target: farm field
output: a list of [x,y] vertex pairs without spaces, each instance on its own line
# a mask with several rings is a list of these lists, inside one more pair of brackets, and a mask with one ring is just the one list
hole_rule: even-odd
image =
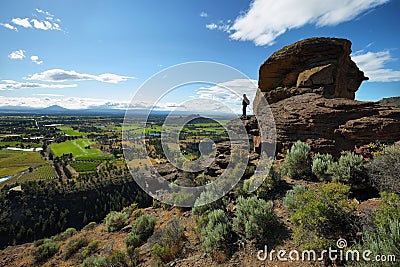
[[56,156],[62,156],[63,154],[67,154],[72,153],[75,158],[82,158],[80,157],[87,159],[91,158],[96,159],[100,157],[104,157],[102,152],[100,150],[91,148],[87,149],[85,147],[95,144],[96,143],[91,140],[86,138],[84,139],[80,139],[67,141],[60,143],[54,143],[50,145],[51,149]]
[[17,173],[28,169],[29,167],[41,165],[46,163],[41,157],[40,152],[13,151],[4,149],[0,151],[0,177],[17,174]]
[[56,176],[54,169],[48,164],[42,166],[40,166],[32,171],[33,172],[27,172],[20,176],[18,180],[19,182],[27,180],[46,179],[54,179]]
[[76,130],[75,131],[72,127],[64,126],[58,126],[60,127],[56,127],[60,130],[65,134],[69,136],[86,136],[89,134],[85,132],[80,132]]
[[74,161],[76,162],[71,162],[70,165],[78,172],[95,172],[97,168],[98,164],[99,166],[101,162],[99,161]]

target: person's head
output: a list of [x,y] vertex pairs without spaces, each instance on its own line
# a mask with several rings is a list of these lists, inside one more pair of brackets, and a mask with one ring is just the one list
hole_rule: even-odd
[[243,94],[243,97],[246,98],[246,94]]

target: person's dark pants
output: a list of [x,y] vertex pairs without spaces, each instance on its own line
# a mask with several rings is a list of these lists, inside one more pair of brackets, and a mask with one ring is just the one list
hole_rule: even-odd
[[243,115],[241,116],[246,116],[246,113],[247,105],[243,105],[242,113]]

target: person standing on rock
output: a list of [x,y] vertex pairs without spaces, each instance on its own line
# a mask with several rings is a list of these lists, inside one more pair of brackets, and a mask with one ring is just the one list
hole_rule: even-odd
[[243,94],[243,98],[242,105],[243,106],[242,113],[242,117],[246,117],[246,111],[247,107],[250,103],[249,99],[247,98],[246,94]]

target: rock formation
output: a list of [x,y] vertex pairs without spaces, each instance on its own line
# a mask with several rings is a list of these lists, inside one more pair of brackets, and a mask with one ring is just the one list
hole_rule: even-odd
[[[288,46],[275,53],[261,65],[259,73],[259,86],[261,93],[257,94],[252,107],[259,120],[263,118],[260,109],[260,98],[265,97],[269,103],[275,120],[277,136],[277,152],[298,140],[305,141],[310,144],[315,151],[337,155],[343,150],[353,150],[355,146],[366,144],[377,141],[391,143],[400,139],[400,109],[372,102],[354,101],[355,93],[363,80],[367,79],[350,58],[351,48],[351,42],[345,39],[327,38],[310,38]],[[247,131],[255,136],[254,140],[258,141],[257,120],[253,117],[245,120]]]

